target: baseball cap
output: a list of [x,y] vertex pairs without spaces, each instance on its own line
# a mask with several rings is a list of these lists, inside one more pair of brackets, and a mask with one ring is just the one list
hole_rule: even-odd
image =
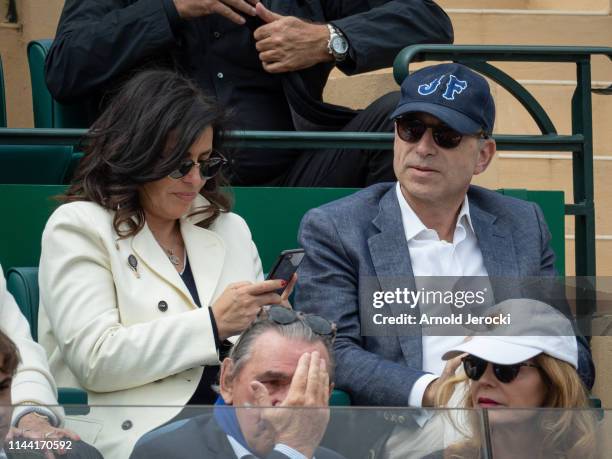
[[540,301],[523,299],[514,299],[504,301],[493,308],[493,314],[512,314],[516,316],[511,319],[515,323],[510,332],[503,329],[502,333],[492,330],[488,333],[470,337],[470,339],[446,352],[442,357],[444,361],[465,353],[470,354],[493,363],[508,365],[519,363],[543,353],[564,361],[577,368],[578,364],[578,349],[576,337],[571,323],[568,318],[552,307]]
[[455,63],[446,63],[420,69],[406,77],[401,86],[401,97],[397,107],[391,116],[391,120],[412,112],[422,112],[432,115],[462,134],[473,134],[482,130],[487,134],[492,134],[495,118],[495,107],[488,83],[484,78],[464,65]]

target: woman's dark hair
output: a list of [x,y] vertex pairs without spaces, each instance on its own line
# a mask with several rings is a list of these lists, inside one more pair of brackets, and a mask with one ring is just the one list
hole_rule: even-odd
[[[219,141],[225,119],[225,113],[190,80],[174,72],[165,70],[147,70],[137,74],[123,85],[84,137],[84,156],[65,195],[59,197],[62,202],[85,200],[94,202],[107,209],[115,211],[113,226],[118,235],[122,237],[133,236],[143,228],[145,219],[144,212],[140,204],[138,190],[141,185],[163,178],[178,167],[188,154],[189,149],[208,126],[213,127],[215,148],[219,148]],[[196,211],[192,215],[206,213],[206,217],[199,225],[207,228],[222,212],[230,211],[231,199],[220,191],[220,186],[226,184],[225,180],[220,174],[208,180],[200,193],[210,204]]]

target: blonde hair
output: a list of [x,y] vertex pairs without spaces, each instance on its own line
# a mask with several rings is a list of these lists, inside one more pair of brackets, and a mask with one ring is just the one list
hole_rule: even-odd
[[[589,407],[588,393],[577,373],[575,368],[568,363],[546,354],[540,354],[533,359],[540,366],[540,372],[547,389],[546,397],[542,408],[564,408],[561,412],[553,410],[543,410],[538,417],[541,440],[538,451],[532,451],[532,457],[555,457],[589,459],[596,457],[596,418],[592,411],[585,409]],[[454,427],[466,436],[467,440],[450,446],[445,450],[444,457],[456,459],[463,458],[480,458],[482,441],[480,437],[479,416],[472,412],[468,412],[468,432],[453,421]],[[436,395],[436,407],[445,407],[456,390],[464,383],[466,388],[459,405],[466,408],[473,408],[469,381],[465,373],[461,373],[450,378],[442,384]]]

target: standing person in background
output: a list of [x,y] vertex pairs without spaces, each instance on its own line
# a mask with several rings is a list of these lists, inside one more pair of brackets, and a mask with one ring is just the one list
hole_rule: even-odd
[[[422,43],[451,43],[453,39],[452,25],[444,11],[431,0],[318,0],[305,2],[293,0],[66,0],[55,39],[46,61],[46,80],[51,93],[61,102],[81,101],[86,97],[92,100],[91,115],[97,114],[101,97],[121,79],[136,69],[152,65],[165,65],[191,77],[224,106],[232,108],[238,115],[238,128],[252,130],[329,130],[391,132],[394,127],[388,116],[398,101],[397,93],[383,96],[361,112],[321,102],[323,90],[333,66],[350,75],[391,66],[397,53],[407,45]],[[386,150],[369,152],[343,149],[317,150],[242,149],[232,154],[233,184],[239,185],[359,187],[393,179],[392,154]]]
[[[109,409],[93,407],[87,421],[99,428],[94,443],[107,458],[127,457],[138,437],[177,416],[185,404],[212,404],[217,397],[210,387],[216,381],[219,362],[227,346],[226,340],[246,328],[264,304],[288,304],[287,298],[293,287],[282,280],[263,281],[261,262],[245,220],[229,211],[230,201],[221,189],[224,158],[217,150],[223,115],[194,83],[171,71],[145,71],[126,83],[88,133],[86,152],[62,205],[50,217],[43,234],[39,275],[40,295],[39,338],[50,357],[50,368],[59,384],[87,389],[91,405],[121,405]],[[171,405],[163,409],[134,409],[123,405]],[[287,286],[281,298],[275,291]]]

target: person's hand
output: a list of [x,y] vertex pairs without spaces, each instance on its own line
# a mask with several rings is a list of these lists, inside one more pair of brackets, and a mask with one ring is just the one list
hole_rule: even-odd
[[225,17],[235,23],[240,24],[244,24],[246,19],[238,13],[243,13],[252,16],[256,14],[254,6],[259,0],[173,0],[179,16],[184,19],[191,19],[212,14],[218,14]]
[[333,56],[328,52],[327,45],[329,38],[329,30],[325,24],[314,24],[292,16],[282,16],[267,9],[259,2],[255,7],[257,15],[265,24],[255,30],[254,35],[257,50],[264,69],[270,73],[283,73],[308,68],[321,62],[333,61]]
[[283,292],[281,296],[281,301],[280,305],[281,305],[289,309],[293,309],[291,303],[289,302],[289,298],[292,293],[295,286],[297,282],[298,276],[297,278],[297,273],[294,273],[289,282],[287,286]]
[[[79,441],[80,437],[74,432],[68,429],[54,427],[44,418],[33,413],[29,413],[20,418],[17,427],[12,427],[9,432],[6,439],[11,440],[18,438],[23,440],[44,441],[51,442],[66,439],[75,441]],[[69,452],[69,449],[59,449],[51,449],[37,450],[44,454],[47,459],[54,459],[57,455],[61,456]]]
[[422,407],[433,407],[439,390],[444,383],[450,378],[454,376],[456,371],[462,363],[462,358],[467,354],[462,354],[447,361],[444,369],[440,377],[431,382],[427,387],[423,396]]
[[281,443],[298,451],[310,459],[319,444],[326,430],[330,415],[328,405],[330,387],[329,382],[329,376],[325,359],[321,358],[318,350],[311,353],[306,353],[301,356],[292,380],[286,397],[282,403],[271,408],[271,400],[267,389],[260,381],[251,382],[256,407],[260,408],[262,421],[273,428],[275,433],[275,443]]
[[274,304],[288,305],[287,296],[284,300],[274,291],[288,286],[285,280],[267,280],[259,283],[241,282],[228,285],[222,294],[211,306],[217,327],[220,340],[222,341],[230,337],[241,333],[256,317],[263,305]]

